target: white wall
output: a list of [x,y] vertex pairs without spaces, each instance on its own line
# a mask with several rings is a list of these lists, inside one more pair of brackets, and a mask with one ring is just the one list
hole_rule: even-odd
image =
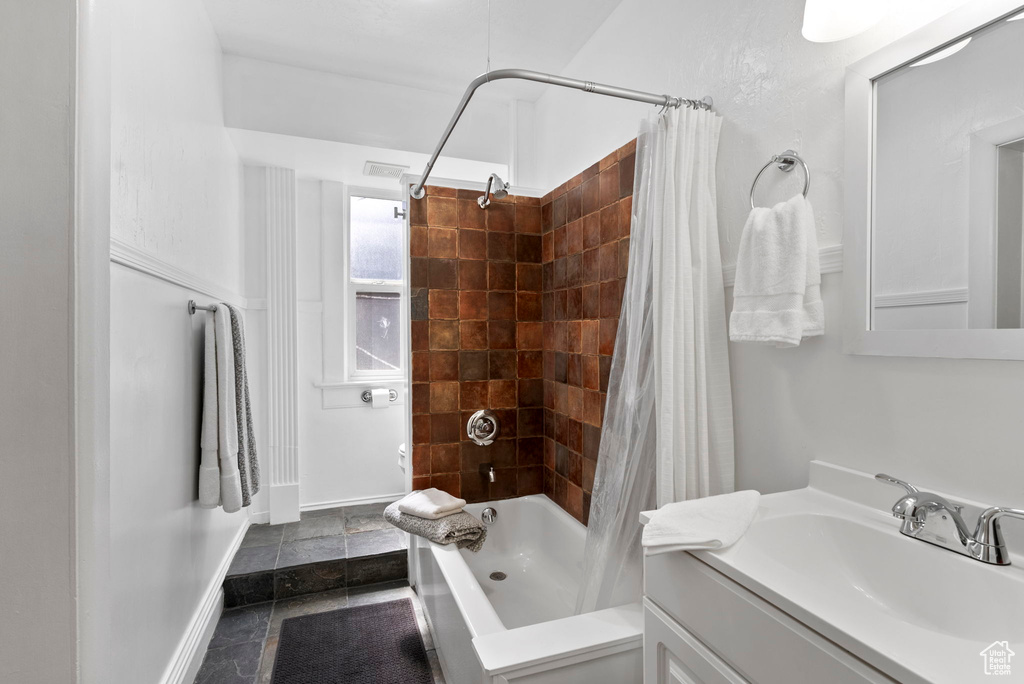
[[[346,300],[341,291],[345,236],[343,221],[345,208],[343,184],[329,181],[305,180],[300,182],[298,200],[299,297],[304,304],[299,311],[300,430],[304,447],[300,462],[302,503],[306,506],[395,495],[405,491],[405,478],[397,463],[397,446],[406,441],[406,378],[379,383],[357,383],[329,390],[334,398],[348,398],[340,402],[345,407],[325,408],[320,384],[345,379],[325,377],[325,367],[337,367],[344,354],[345,337],[337,327],[329,328],[325,336],[325,326],[346,316]],[[376,411],[355,398],[361,391],[374,387],[395,388],[400,399],[386,409]],[[333,364],[324,359],[324,345],[334,347]],[[407,314],[402,325],[409,324]]]
[[[246,514],[200,509],[197,502],[198,444],[201,404],[202,320],[188,315],[184,306],[190,297],[206,304],[211,297],[123,266],[111,264],[111,441],[110,486],[112,623],[107,639],[114,653],[110,682],[160,682],[203,602],[217,588],[218,576],[246,519]],[[123,0],[114,4],[112,30],[111,236],[181,271],[211,291],[240,292],[243,277],[240,220],[240,164],[222,124],[221,52],[201,0],[162,0],[143,3]]]
[[[455,110],[461,96],[349,77],[226,54],[224,58],[225,115],[228,127],[430,154]],[[446,155],[478,161],[508,162],[510,134],[508,102],[481,94],[474,97],[445,149]]]
[[0,312],[0,434],[3,445],[0,468],[0,574],[6,579],[0,586],[0,681],[27,684],[76,681],[75,480],[73,438],[73,239],[75,111],[76,3],[65,0],[0,3],[0,157],[0,290],[6,298]]
[[[405,479],[397,464],[397,446],[405,440],[406,423],[405,380],[388,382],[400,392],[401,402],[387,409],[374,411],[357,399],[359,393],[366,388],[383,385],[377,383],[353,384],[330,389],[333,398],[341,397],[346,407],[325,408],[320,385],[324,384],[324,302],[338,307],[339,293],[325,297],[323,271],[335,262],[340,273],[344,202],[342,183],[308,178],[299,181],[297,196],[297,276],[299,447],[300,503],[303,508],[316,508],[396,495],[405,491]],[[245,216],[248,274],[256,274],[260,264],[265,262],[265,192],[263,167],[245,166]],[[266,296],[265,275],[246,279],[246,296],[255,301]],[[264,310],[250,311],[249,326],[265,317]],[[395,181],[374,180],[394,191]],[[361,167],[350,176],[343,177],[362,180]],[[338,344],[343,337],[333,334],[329,343]],[[344,316],[343,308],[333,313]]]
[[[808,461],[816,457],[870,472],[883,470],[911,481],[997,504],[1022,506],[1024,426],[1017,415],[1024,402],[1024,364],[1014,362],[846,356],[841,351],[841,274],[824,278],[827,334],[790,351],[739,344],[731,347],[736,428],[738,486],[774,491],[805,485]],[[564,72],[589,79],[693,97],[711,94],[724,121],[719,157],[718,198],[725,262],[732,262],[748,210],[747,195],[754,174],[771,155],[792,146],[804,155],[814,175],[812,194],[822,246],[840,243],[843,224],[843,86],[845,66],[961,2],[901,2],[896,16],[863,36],[834,44],[812,44],[800,38],[802,0],[773,3],[625,0]],[[533,184],[552,188],[633,137],[647,107],[552,89],[538,101],[536,122],[544,179]],[[789,187],[776,189],[771,198],[784,199],[801,181],[788,178]]]
[[112,52],[113,71],[111,236],[158,255],[175,266],[237,292],[242,282],[240,259],[223,257],[236,254],[242,234],[239,223],[240,180],[236,155],[224,128],[221,99],[222,80],[219,43],[209,24],[201,1],[135,3],[121,0],[115,19]]

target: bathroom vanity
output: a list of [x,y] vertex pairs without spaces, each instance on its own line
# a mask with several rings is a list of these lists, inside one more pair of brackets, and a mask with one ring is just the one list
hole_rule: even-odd
[[[1012,566],[991,565],[902,534],[890,510],[899,495],[867,474],[816,461],[811,464],[809,487],[762,497],[757,516],[746,534],[736,545],[721,551],[676,552],[645,557],[644,638],[645,684],[676,684],[757,682],[761,684],[895,682],[915,684],[948,682],[958,684],[989,680],[985,670],[1000,667],[999,644],[1024,645],[1024,558],[1020,557],[1019,530],[1005,525]],[[958,500],[970,514],[982,507],[972,502]],[[1017,681],[1012,673],[1001,681]]]

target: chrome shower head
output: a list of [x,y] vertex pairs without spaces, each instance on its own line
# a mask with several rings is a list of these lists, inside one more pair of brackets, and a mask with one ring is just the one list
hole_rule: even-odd
[[504,199],[508,194],[510,185],[503,182],[501,178],[493,172],[488,179],[484,195],[480,196],[477,201],[481,208],[486,208],[490,203],[491,196],[495,199]]
[[492,178],[494,179],[494,183],[492,196],[496,199],[503,199],[508,195],[509,189],[509,184],[503,182],[497,174],[492,174]]

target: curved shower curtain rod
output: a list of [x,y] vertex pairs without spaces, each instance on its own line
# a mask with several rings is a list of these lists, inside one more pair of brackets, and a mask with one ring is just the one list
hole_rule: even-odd
[[466,90],[455,112],[430,158],[418,183],[410,189],[410,195],[416,199],[421,199],[425,194],[424,187],[434,165],[475,91],[482,85],[491,81],[506,79],[521,79],[581,90],[588,92],[669,107],[678,107],[684,104],[691,107],[709,109],[713,106],[712,98],[706,97],[701,100],[693,100],[627,89],[522,69],[501,69],[484,73],[473,80]]

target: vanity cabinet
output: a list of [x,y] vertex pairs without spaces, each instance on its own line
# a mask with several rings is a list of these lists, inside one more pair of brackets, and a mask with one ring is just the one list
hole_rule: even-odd
[[749,682],[760,684],[838,684],[891,683],[895,681],[687,552],[674,552],[645,558],[644,637],[644,684],[732,684]]

